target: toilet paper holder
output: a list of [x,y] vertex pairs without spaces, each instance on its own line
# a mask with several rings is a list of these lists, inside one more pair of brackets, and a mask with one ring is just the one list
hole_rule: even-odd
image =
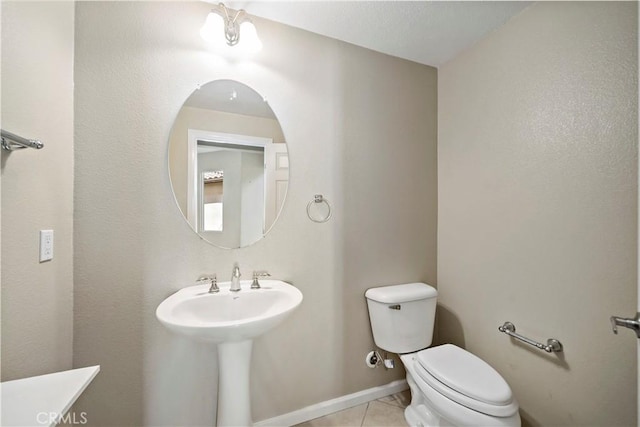
[[562,352],[563,348],[562,344],[556,339],[550,337],[547,341],[547,346],[541,343],[533,340],[517,333],[516,332],[516,328],[514,324],[507,321],[503,325],[498,327],[498,330],[516,339],[526,343],[549,353],[556,352]]

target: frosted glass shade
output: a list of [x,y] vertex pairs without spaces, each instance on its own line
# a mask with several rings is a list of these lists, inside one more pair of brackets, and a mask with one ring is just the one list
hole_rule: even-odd
[[253,23],[249,21],[244,21],[240,26],[240,40],[239,45],[242,45],[242,49],[250,53],[254,53],[260,51],[262,48],[262,43],[257,34],[256,28]]
[[200,30],[200,35],[205,41],[217,44],[224,44],[224,37],[225,25],[223,17],[216,13],[210,12],[208,15],[204,24]]

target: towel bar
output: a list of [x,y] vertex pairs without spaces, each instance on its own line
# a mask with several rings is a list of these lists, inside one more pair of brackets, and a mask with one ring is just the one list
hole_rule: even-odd
[[9,151],[14,151],[19,149],[30,148],[40,149],[43,148],[44,144],[38,140],[28,139],[14,134],[3,129],[1,132],[1,145],[4,150]]

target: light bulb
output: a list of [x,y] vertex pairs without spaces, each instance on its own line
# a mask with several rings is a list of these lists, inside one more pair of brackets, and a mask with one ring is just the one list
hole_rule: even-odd
[[208,42],[219,44],[223,43],[224,37],[225,25],[223,17],[218,14],[214,12],[210,12],[208,15],[204,24],[200,30],[200,34],[203,39]]
[[256,28],[252,22],[248,21],[244,21],[240,26],[240,41],[239,45],[242,45],[242,49],[250,53],[256,53],[262,49],[262,43],[257,34]]

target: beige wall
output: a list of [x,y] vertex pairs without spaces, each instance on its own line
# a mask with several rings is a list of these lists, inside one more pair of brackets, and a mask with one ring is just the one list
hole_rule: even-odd
[[[76,121],[75,310],[74,363],[78,366],[100,363],[101,374],[81,398],[77,411],[86,410],[93,425],[212,425],[215,417],[216,351],[168,333],[154,318],[156,306],[173,291],[191,284],[200,274],[216,272],[221,280],[229,279],[234,260],[239,262],[244,279],[250,279],[253,269],[266,269],[275,277],[292,282],[305,296],[301,307],[284,324],[255,342],[252,366],[253,418],[260,420],[404,377],[403,370],[367,369],[363,360],[373,345],[364,296],[366,287],[419,280],[436,283],[436,70],[266,21],[255,20],[265,48],[251,61],[228,61],[209,52],[197,32],[210,8],[206,3],[136,2],[78,2],[76,9]],[[291,181],[281,217],[265,239],[243,250],[221,250],[208,245],[191,231],[174,202],[167,173],[167,138],[183,101],[199,84],[213,79],[236,79],[267,97],[280,122],[288,144],[291,167]],[[334,216],[327,224],[315,224],[306,217],[305,206],[319,192],[332,203]],[[94,192],[95,172],[99,170],[103,192]]]
[[[614,314],[629,316],[636,312],[637,95],[637,13],[635,2],[616,3],[539,2],[439,69],[438,97],[439,131],[438,155],[439,207],[438,243],[439,325],[442,340],[461,344],[494,366],[510,383],[520,403],[526,425],[636,426],[636,337],[627,329],[612,335],[608,317]],[[540,341],[553,336],[563,343],[566,351],[557,357],[514,342],[496,330],[506,320],[512,321],[522,333]]]
[[[8,153],[2,150],[2,288],[1,356],[2,381],[68,369],[72,367],[73,285],[72,269],[73,179],[73,62],[74,2],[3,2],[2,7],[1,106],[2,128],[28,138],[40,138],[46,146],[40,150],[28,149]],[[39,264],[39,233],[41,229],[54,229],[54,260]]]

